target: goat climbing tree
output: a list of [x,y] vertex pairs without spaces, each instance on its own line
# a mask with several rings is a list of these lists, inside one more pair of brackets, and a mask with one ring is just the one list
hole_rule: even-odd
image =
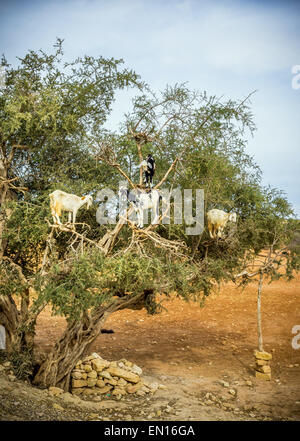
[[[122,60],[105,59],[86,56],[64,65],[62,41],[57,40],[53,54],[30,51],[13,69],[3,57],[1,64],[6,68],[6,84],[0,95],[0,196],[1,208],[0,231],[0,324],[5,325],[7,336],[7,352],[19,377],[27,376],[34,384],[45,387],[56,385],[68,390],[71,370],[97,337],[107,318],[117,310],[146,308],[149,313],[160,312],[156,293],[169,293],[175,291],[185,299],[193,299],[201,305],[217,283],[229,280],[244,284],[250,280],[255,259],[260,259],[264,249],[270,249],[272,264],[266,263],[262,270],[267,277],[292,277],[293,271],[299,269],[299,256],[296,250],[287,249],[284,254],[278,254],[290,241],[297,227],[290,205],[282,192],[261,186],[259,169],[246,152],[246,133],[255,129],[249,105],[251,95],[239,101],[222,101],[205,93],[191,91],[184,85],[167,86],[161,93],[153,93],[133,71],[122,68]],[[236,232],[227,232],[223,240],[211,241],[206,230],[195,236],[186,235],[186,225],[172,224],[157,223],[138,230],[133,223],[117,218],[115,224],[99,225],[96,220],[97,203],[89,210],[79,211],[75,230],[66,225],[53,225],[49,205],[49,195],[55,188],[79,195],[91,194],[95,198],[99,190],[107,187],[117,193],[119,181],[125,179],[130,187],[141,186],[142,172],[138,166],[147,153],[152,153],[156,160],[155,188],[204,189],[205,209],[218,208],[235,211],[239,217]],[[34,340],[37,319],[47,305],[52,308],[52,313],[63,315],[67,325],[48,353],[41,353]],[[109,132],[104,126],[113,104],[116,89],[135,86],[137,95],[118,132]],[[128,207],[127,218],[133,209]]]

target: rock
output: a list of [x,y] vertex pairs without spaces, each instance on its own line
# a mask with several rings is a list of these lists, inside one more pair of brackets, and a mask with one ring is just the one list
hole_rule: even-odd
[[124,379],[127,381],[134,383],[138,383],[140,380],[139,376],[131,372],[125,370],[118,367],[109,367],[108,371],[112,376],[116,376]]
[[221,380],[220,383],[222,385],[224,385],[222,386],[228,388],[229,387],[229,383],[225,381]]
[[82,379],[82,373],[77,371],[73,371],[71,375],[72,378],[77,379]]
[[97,387],[101,388],[104,387],[105,387],[106,383],[105,384],[104,380],[98,379],[96,383]]
[[152,393],[155,393],[157,390],[159,386],[159,384],[155,382],[154,382],[150,384],[149,383],[148,387]]
[[145,396],[146,394],[146,392],[141,389],[137,391],[136,394],[138,396]]
[[9,380],[13,382],[13,380],[14,382],[16,378],[15,375],[10,374],[10,375],[7,376]]
[[98,358],[97,359],[93,359],[91,363],[93,368],[96,372],[100,372],[104,370],[106,368],[110,366],[110,362],[106,360]]
[[111,361],[113,362],[110,362],[109,366],[113,367],[117,367],[118,365],[116,361]]
[[85,380],[80,380],[72,379],[72,388],[82,388],[87,386],[87,381]]
[[94,370],[90,370],[92,371],[88,372],[87,377],[90,378],[96,379],[97,377],[97,372]]
[[126,395],[126,393],[127,393],[125,389],[121,388],[115,388],[112,393],[112,395]]
[[252,381],[248,380],[246,382],[247,387],[248,386],[253,386],[253,385]]
[[8,360],[7,362],[4,362],[3,364],[4,368],[5,366],[6,368],[11,366],[11,364]]
[[234,389],[230,389],[229,392],[231,395],[235,396],[236,395],[236,391]]
[[57,403],[53,403],[53,408],[56,410],[60,411],[64,411],[64,408],[58,404]]
[[88,378],[87,381],[87,386],[89,387],[93,387],[95,386],[97,382],[97,378]]
[[121,378],[117,381],[117,385],[121,387],[124,387],[128,384],[127,381],[122,378]]
[[82,362],[84,363],[85,362],[91,361],[95,359],[103,359],[96,353],[95,353],[91,354],[91,355],[84,358]]
[[125,361],[124,362],[125,366],[131,368],[133,365],[133,363],[127,360]]
[[113,387],[110,385],[106,385],[108,386],[105,386],[101,388],[96,387],[98,388],[95,390],[97,393],[104,394],[110,391]]
[[84,390],[84,387],[80,388],[76,388],[72,389],[72,393],[73,395],[77,395],[81,394]]
[[82,374],[82,379],[86,380],[88,376],[89,375],[85,372],[83,373]]
[[105,371],[99,372],[98,373],[98,377],[104,378],[106,379],[110,379],[112,378],[110,374],[106,369]]
[[142,383],[138,383],[134,385],[128,384],[128,386],[126,388],[126,392],[130,394],[134,394],[135,393],[140,389],[143,387]]
[[264,351],[262,352],[255,350],[254,354],[256,359],[269,360],[273,359],[272,358],[272,354],[268,353]]
[[134,364],[130,369],[131,371],[132,372],[140,376],[142,375],[142,369],[138,366]]
[[94,389],[87,387],[89,388],[84,388],[83,393],[82,391],[83,395],[91,395],[96,393],[98,392]]
[[5,369],[5,367],[1,365],[0,366],[0,372],[4,371]]
[[263,365],[265,366],[261,366],[257,368],[257,371],[265,373],[271,373],[271,367],[267,365]]
[[60,395],[64,393],[64,390],[60,388],[51,386],[48,390],[50,395],[55,396],[56,396]]
[[156,414],[159,418],[162,414],[161,410],[158,410],[156,413]]
[[266,380],[268,381],[271,380],[271,373],[264,373],[257,371],[255,371],[255,374],[256,378]]
[[90,372],[93,370],[91,365],[86,364],[85,366],[84,364],[84,368],[85,372],[89,373]]
[[256,365],[258,366],[262,366],[269,365],[269,360],[266,360],[256,359]]
[[159,384],[158,388],[162,390],[167,390],[168,389],[167,386],[163,385],[164,384]]
[[112,378],[110,379],[106,379],[105,382],[106,383],[110,384],[114,386],[116,386],[118,383],[118,381]]

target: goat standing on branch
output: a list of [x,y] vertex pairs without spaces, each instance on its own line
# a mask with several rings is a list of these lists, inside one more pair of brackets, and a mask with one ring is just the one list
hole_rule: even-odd
[[72,216],[72,222],[74,226],[76,220],[77,212],[83,205],[87,204],[87,210],[92,204],[92,196],[89,195],[80,197],[73,194],[69,194],[61,190],[57,190],[49,195],[50,199],[50,207],[52,216],[55,224],[61,224],[60,217],[63,211],[68,211],[68,222],[71,223],[71,214]]
[[211,238],[214,239],[217,237],[222,238],[222,234],[226,225],[227,225],[228,220],[230,222],[236,222],[236,213],[227,213],[221,210],[215,209],[211,209],[213,210],[208,211],[207,216],[208,226],[208,230]]

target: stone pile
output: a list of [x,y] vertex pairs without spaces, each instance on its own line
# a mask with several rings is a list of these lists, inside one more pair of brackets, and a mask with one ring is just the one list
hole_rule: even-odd
[[77,363],[71,374],[71,393],[77,395],[99,395],[114,396],[119,399],[128,394],[135,394],[142,397],[148,393],[154,393],[158,389],[165,389],[166,387],[157,383],[149,383],[141,377],[142,373],[142,369],[133,363],[125,359],[110,362],[100,357],[97,353],[93,353]]
[[270,362],[273,356],[269,353],[264,351],[262,352],[256,350],[254,354],[256,363],[255,370],[255,374],[256,378],[267,380],[271,380],[271,371]]

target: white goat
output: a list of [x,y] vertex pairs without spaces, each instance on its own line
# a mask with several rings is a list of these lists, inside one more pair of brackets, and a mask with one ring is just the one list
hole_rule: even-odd
[[92,204],[92,196],[89,195],[80,197],[73,194],[69,194],[61,190],[57,190],[49,195],[50,199],[50,207],[52,216],[55,224],[61,224],[60,217],[63,211],[68,211],[68,222],[71,223],[71,214],[72,215],[73,226],[76,220],[77,212],[84,204],[87,204],[87,210]]
[[148,193],[143,192],[138,189],[132,190],[128,190],[126,186],[121,186],[119,190],[119,198],[125,196],[128,201],[131,202],[137,214],[138,222],[138,227],[143,229],[144,224],[143,220],[144,216],[144,210],[149,208],[154,210],[155,216],[151,224],[157,224],[159,217],[159,203],[161,199],[166,203],[169,203],[161,195],[158,190],[153,190]]
[[143,160],[139,166],[139,168],[142,167],[143,171],[147,171],[147,166],[148,168],[147,163],[147,161],[145,160]]
[[211,238],[216,238],[217,236],[221,238],[222,238],[222,234],[227,223],[228,222],[236,222],[236,213],[227,213],[221,210],[215,209],[211,209],[213,210],[208,211],[207,215],[208,227],[209,233]]

